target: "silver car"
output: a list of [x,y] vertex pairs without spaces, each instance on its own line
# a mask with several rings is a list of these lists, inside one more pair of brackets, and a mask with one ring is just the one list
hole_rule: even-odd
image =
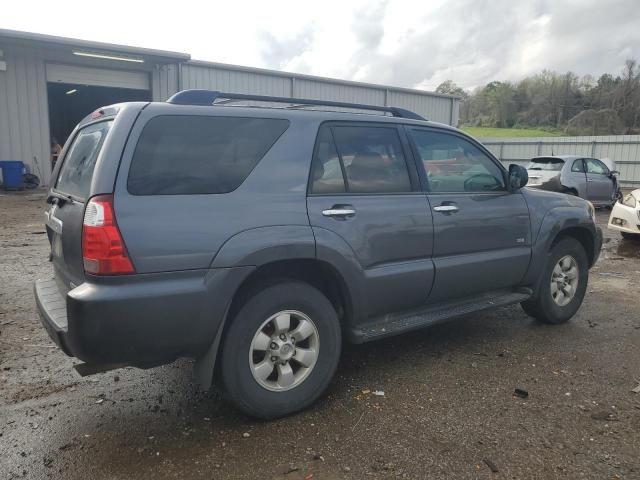
[[557,156],[545,156],[533,158],[526,168],[529,176],[528,186],[553,191],[561,192],[581,197],[590,201],[596,206],[600,207],[613,205],[619,196],[619,189],[615,170],[611,170],[600,160],[592,158],[586,158],[574,155],[559,155]]

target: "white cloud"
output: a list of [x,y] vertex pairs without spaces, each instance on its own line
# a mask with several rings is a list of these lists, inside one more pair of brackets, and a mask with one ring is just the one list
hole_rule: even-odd
[[636,0],[449,0],[389,0],[257,1],[241,0],[213,2],[183,0],[180,5],[114,0],[105,5],[94,5],[83,0],[25,1],[4,4],[0,27],[145,47],[187,52],[197,59],[279,69],[354,80],[431,89],[448,78],[469,89],[493,80],[516,80],[545,68],[598,76],[605,72],[618,73],[626,57],[640,57],[640,11]]

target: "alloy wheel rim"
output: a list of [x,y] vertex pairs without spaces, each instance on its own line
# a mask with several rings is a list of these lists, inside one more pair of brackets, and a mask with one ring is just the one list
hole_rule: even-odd
[[297,387],[309,376],[315,366],[318,357],[319,347],[319,334],[316,326],[309,316],[297,310],[283,310],[271,316],[263,322],[254,335],[249,352],[249,363],[252,374],[257,383],[264,388],[271,391],[285,391]]
[[552,297],[555,303],[560,306],[565,306],[572,301],[576,293],[579,281],[578,276],[579,271],[577,261],[570,255],[564,255],[557,263],[552,271],[550,284]]

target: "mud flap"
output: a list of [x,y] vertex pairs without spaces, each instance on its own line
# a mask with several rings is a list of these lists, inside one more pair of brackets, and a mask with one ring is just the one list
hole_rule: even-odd
[[213,341],[205,353],[197,359],[194,365],[194,378],[196,383],[204,390],[209,390],[213,384],[213,378],[217,356],[228,315],[228,307],[223,318],[223,320]]

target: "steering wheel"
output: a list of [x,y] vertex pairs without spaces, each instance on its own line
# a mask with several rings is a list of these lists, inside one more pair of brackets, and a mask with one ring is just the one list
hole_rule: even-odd
[[[497,189],[502,187],[502,185],[493,175],[484,173],[478,173],[480,174],[475,174],[468,178],[464,182],[464,191],[493,191]],[[474,187],[474,183],[476,184]]]

